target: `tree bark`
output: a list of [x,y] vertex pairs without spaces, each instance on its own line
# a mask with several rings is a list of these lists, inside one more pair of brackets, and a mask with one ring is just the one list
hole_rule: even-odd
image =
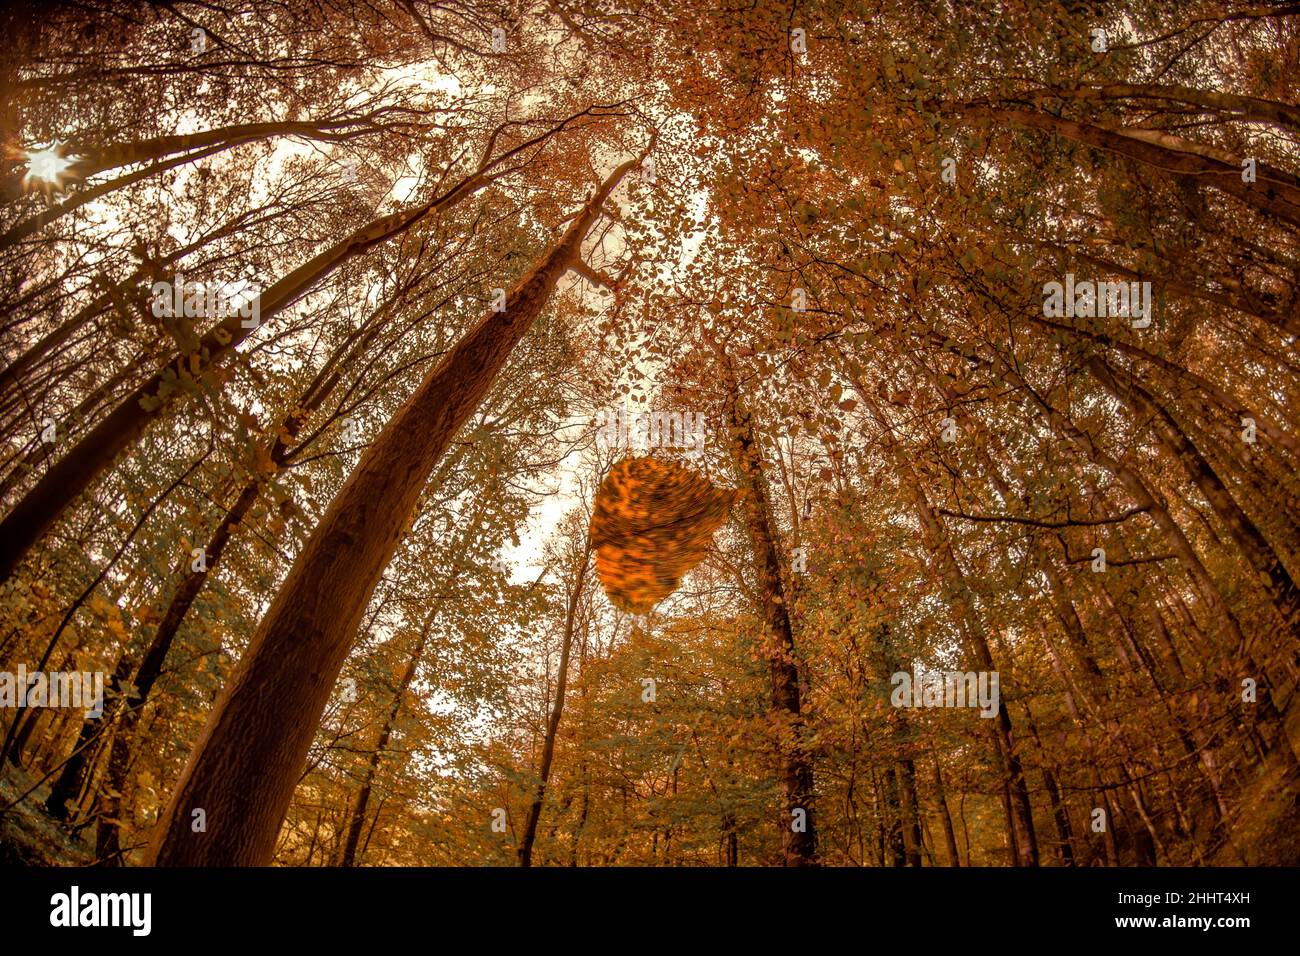
[[[457,431],[479,405],[514,348],[544,308],[556,284],[580,252],[581,242],[613,189],[647,153],[618,167],[573,221],[563,237],[509,295],[505,312],[488,314],[437,366],[371,445],[299,555],[215,707],[160,821],[149,851],[149,861],[161,865],[267,865],[273,856],[276,838],[315,731],[373,589],[396,549],[428,477]],[[191,810],[204,809],[208,831],[195,834],[190,826]]]
[[1096,123],[1075,122],[1046,112],[1015,109],[958,109],[963,117],[1008,121],[1019,126],[1046,131],[1083,144],[1114,152],[1189,181],[1209,185],[1257,209],[1293,226],[1300,226],[1300,179],[1263,163],[1256,163],[1256,183],[1243,183],[1241,158],[1220,149],[1157,130],[1113,127]]
[[1178,85],[1130,84],[1109,83],[1052,89],[1052,94],[1066,99],[1097,100],[1134,99],[1163,101],[1195,106],[1207,112],[1230,114],[1225,119],[1270,124],[1283,131],[1294,133],[1300,132],[1300,108],[1286,103],[1261,98],[1214,91],[1206,91]]

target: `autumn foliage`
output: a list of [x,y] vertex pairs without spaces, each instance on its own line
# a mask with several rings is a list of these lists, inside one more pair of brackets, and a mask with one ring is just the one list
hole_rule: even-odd
[[[0,29],[0,467],[0,862],[106,865],[1231,866],[1300,863],[1300,585],[1300,15],[1293,4],[1217,0],[993,3],[427,0],[94,2],[12,5]],[[897,674],[998,675],[991,711],[896,695]],[[21,673],[102,676],[102,710],[26,698]],[[596,427],[612,415],[700,425],[630,436]],[[232,289],[258,296],[256,316],[211,307]]]

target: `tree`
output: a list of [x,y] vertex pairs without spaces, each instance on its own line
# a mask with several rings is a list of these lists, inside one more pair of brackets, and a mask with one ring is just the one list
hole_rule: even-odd
[[[543,259],[506,296],[506,311],[490,313],[436,368],[368,450],[299,557],[217,705],[158,826],[149,857],[156,865],[267,864],[313,729],[313,720],[322,712],[370,594],[398,542],[426,478],[461,425],[470,416],[514,347],[543,309],[556,283],[581,251],[581,243],[611,192],[645,155],[616,167]],[[190,830],[190,810],[201,808],[214,824],[209,834]],[[319,666],[315,674],[300,674],[294,660],[306,650]]]

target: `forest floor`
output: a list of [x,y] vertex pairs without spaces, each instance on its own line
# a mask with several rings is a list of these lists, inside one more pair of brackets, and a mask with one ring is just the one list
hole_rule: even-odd
[[[49,782],[41,784],[18,805],[0,814],[0,866],[82,866],[90,864],[94,858],[94,827],[86,827],[75,836],[46,813],[42,804],[49,792]],[[7,808],[34,785],[36,779],[21,769],[8,765],[0,775],[0,810]]]

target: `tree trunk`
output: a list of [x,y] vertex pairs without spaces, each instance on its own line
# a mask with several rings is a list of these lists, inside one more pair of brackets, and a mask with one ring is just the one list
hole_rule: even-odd
[[933,779],[944,832],[948,863],[950,867],[957,868],[961,865],[955,833],[948,805],[939,763],[937,757],[933,764]]
[[922,847],[920,817],[915,778],[915,763],[910,757],[899,761],[898,773],[902,811],[903,842],[908,866],[919,868],[922,864],[921,859]]
[[1300,179],[1263,163],[1257,163],[1258,182],[1243,183],[1241,158],[1226,151],[1156,130],[1135,128],[1115,128],[1094,123],[1075,122],[1041,111],[975,108],[957,111],[964,117],[1008,121],[1016,125],[1046,131],[1083,144],[1119,154],[1196,184],[1204,183],[1293,226],[1300,226]]
[[535,790],[521,841],[517,851],[520,867],[531,867],[532,850],[548,783],[556,739],[563,712],[571,648],[578,602],[581,597],[591,551],[589,538],[583,550],[581,562],[567,606],[560,659],[556,680],[556,695],[548,722],[539,770],[539,782]]
[[[728,363],[725,368],[735,458],[745,491],[744,504],[749,539],[756,568],[763,621],[762,652],[769,662],[772,710],[779,719],[782,782],[786,806],[783,833],[784,861],[787,866],[816,866],[816,842],[813,811],[814,787],[812,766],[802,741],[804,729],[794,642],[775,541],[772,531],[761,457],[748,412],[742,408],[733,369]],[[796,810],[802,810],[803,830],[795,831]]]
[[1025,705],[1027,730],[1043,758],[1042,770],[1044,786],[1047,791],[1059,842],[1058,851],[1063,866],[1071,867],[1075,865],[1073,843],[1074,839],[1068,809],[1061,797],[1060,790],[1055,777],[1048,765],[1046,751],[1040,738],[1027,702]]
[[1111,83],[1052,90],[1053,95],[1068,99],[1099,100],[1133,99],[1163,101],[1197,106],[1208,112],[1223,114],[1225,119],[1270,124],[1285,132],[1300,132],[1300,108],[1286,103],[1256,97],[1213,91],[1206,91],[1178,85],[1140,85]]
[[887,850],[889,865],[895,868],[903,868],[907,862],[901,804],[898,782],[898,773],[896,765],[891,763],[883,769],[883,786],[884,796],[883,805],[886,811],[881,817],[882,847]]
[[359,857],[359,847],[374,783],[383,753],[387,746],[400,713],[404,698],[417,672],[419,664],[423,658],[439,606],[435,605],[425,621],[416,645],[411,654],[387,716],[368,762],[366,774],[359,792],[348,830],[340,863],[342,867],[354,867]]
[[[981,670],[992,673],[997,670],[991,653],[985,628],[974,602],[974,598],[942,522],[927,497],[911,464],[892,438],[892,427],[866,389],[854,378],[854,390],[888,435],[886,447],[899,467],[905,491],[910,495],[928,550],[939,560],[939,570],[947,586],[955,617],[968,652]],[[989,721],[991,733],[1005,772],[1007,788],[1004,802],[1016,864],[1022,866],[1038,866],[1038,852],[1027,782],[1015,745],[1014,729],[1004,700],[995,717]]]
[[[488,314],[435,368],[363,456],[298,557],[215,706],[156,830],[148,859],[159,865],[268,865],[273,855],[277,836],[316,729],[374,587],[394,553],[429,476],[456,433],[481,402],[516,345],[545,306],[557,282],[580,252],[581,242],[613,189],[645,156],[620,165],[577,216],[560,241],[512,291],[505,312]],[[191,810],[206,812],[207,832],[191,831]]]
[[[277,137],[292,137],[333,141],[380,130],[374,123],[366,123],[362,117],[319,121],[276,121],[241,124],[186,134],[167,135],[129,143],[121,143],[95,149],[78,148],[75,143],[68,146],[67,153],[82,157],[69,165],[64,175],[69,179],[82,180],[107,170],[159,159],[177,154],[210,153]],[[23,195],[22,173],[16,172],[0,179],[0,202],[10,203]]]
[[45,804],[47,812],[57,820],[67,820],[70,816],[67,803],[80,793],[92,755],[91,743],[111,726],[120,704],[125,682],[133,665],[133,652],[124,650],[120,655],[110,679],[110,686],[115,696],[109,696],[104,700],[100,717],[88,717],[83,720],[71,754],[66,760],[59,776],[53,784]]
[[1182,430],[1167,410],[1135,380],[1124,380],[1101,356],[1092,356],[1086,365],[1097,381],[1118,400],[1129,407],[1135,419],[1151,423],[1162,445],[1176,459],[1228,529],[1242,556],[1257,575],[1256,581],[1268,581],[1265,590],[1292,645],[1300,644],[1300,593],[1286,568],[1258,529],[1238,504],[1213,468]]

